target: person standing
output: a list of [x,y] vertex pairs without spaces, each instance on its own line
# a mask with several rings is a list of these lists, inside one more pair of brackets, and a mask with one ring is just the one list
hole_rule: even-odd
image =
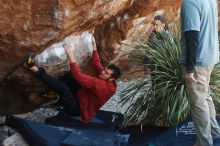
[[209,87],[210,77],[213,67],[219,60],[218,29],[218,15],[217,0],[183,0],[181,10],[181,32],[182,30],[181,46],[182,52],[180,58],[180,62],[184,67],[184,76],[186,84],[186,90],[188,101],[190,105],[192,118],[195,126],[196,132],[197,137],[195,146],[213,146],[213,139],[220,139],[220,129],[218,123],[216,119],[216,113],[212,98],[211,97],[209,91]]

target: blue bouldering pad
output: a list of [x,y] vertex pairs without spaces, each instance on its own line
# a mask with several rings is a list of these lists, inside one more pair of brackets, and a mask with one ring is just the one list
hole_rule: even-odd
[[[151,139],[144,144],[147,146],[191,146],[195,144],[196,138],[196,134],[193,122],[190,116],[189,118],[188,118],[176,126],[170,128],[161,134]],[[219,139],[215,139],[214,141],[214,145],[212,146],[220,146],[220,141]],[[220,118],[217,118],[218,123],[220,124]]]
[[74,129],[57,126],[52,126],[41,123],[34,122],[22,119],[12,116],[10,116],[6,121],[6,125],[11,127],[17,130],[24,138],[29,145],[34,146],[104,146],[102,145],[111,146],[117,146],[121,143],[120,139],[121,135],[116,132],[107,130],[106,131],[102,130],[88,129],[74,128]]
[[45,121],[45,123],[49,125],[60,126],[71,128],[83,128],[87,129],[104,130],[109,130],[114,131],[118,129],[122,123],[124,119],[124,118],[123,114],[119,113],[112,112],[108,111],[100,110],[96,113],[96,117],[95,115],[88,124],[83,123],[80,118],[81,117],[73,117],[69,115],[63,111],[61,111],[56,115],[52,117],[47,118]]

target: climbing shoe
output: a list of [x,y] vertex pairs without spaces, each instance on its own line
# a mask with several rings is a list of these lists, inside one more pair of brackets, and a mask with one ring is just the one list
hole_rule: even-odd
[[34,59],[35,55],[33,53],[29,53],[24,63],[24,67],[26,68],[30,68],[34,66],[35,66],[35,62]]
[[43,92],[39,94],[39,96],[45,98],[52,99],[57,96],[58,96],[58,93],[53,90],[48,90],[50,91]]

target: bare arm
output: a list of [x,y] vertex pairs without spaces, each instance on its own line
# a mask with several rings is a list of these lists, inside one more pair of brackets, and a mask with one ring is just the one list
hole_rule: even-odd
[[73,52],[73,48],[68,44],[64,44],[63,46],[66,52],[70,63],[75,63],[76,61],[74,56],[72,52]]
[[93,50],[94,51],[98,50],[97,49],[96,42],[95,43],[95,39],[96,38],[92,37]]
[[100,62],[100,59],[98,54],[97,49],[96,43],[94,37],[92,37],[93,50],[92,59],[92,64],[93,68],[96,72],[98,75],[104,68]]
[[75,58],[73,54],[73,49],[70,45],[66,44],[63,45],[63,46],[69,59],[70,67],[71,72],[73,77],[77,80],[78,83],[84,87],[89,88],[94,88],[96,84],[95,85],[96,79],[97,78],[94,78],[81,72],[81,71],[77,65],[76,62]]

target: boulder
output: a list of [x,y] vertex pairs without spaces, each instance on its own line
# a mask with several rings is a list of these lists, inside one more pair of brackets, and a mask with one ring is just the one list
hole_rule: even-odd
[[[128,62],[125,54],[129,53],[134,48],[129,44],[136,38],[141,36],[148,37],[152,29],[152,21],[155,15],[159,14],[164,15],[168,23],[179,19],[179,13],[181,1],[159,0],[106,0],[104,1],[98,0],[33,0],[29,1],[25,0],[0,0],[0,15],[1,13],[0,25],[0,111],[16,113],[26,112],[39,106],[46,101],[38,97],[39,93],[47,89],[26,70],[23,69],[23,64],[25,57],[29,52],[33,52],[37,55],[38,63],[45,67],[48,73],[58,78],[68,69],[68,63],[61,57],[63,54],[62,49],[59,49],[54,52],[54,46],[58,45],[58,48],[62,48],[59,45],[70,37],[74,43],[85,33],[93,33],[97,44],[99,53],[103,64],[114,63],[120,66],[125,73],[133,68],[133,64]],[[77,47],[78,50],[74,52],[78,59],[79,66],[91,73],[87,64],[89,57],[89,49],[82,50],[83,48]],[[89,46],[90,42],[85,42],[85,46]],[[79,52],[88,52],[83,55]]]

